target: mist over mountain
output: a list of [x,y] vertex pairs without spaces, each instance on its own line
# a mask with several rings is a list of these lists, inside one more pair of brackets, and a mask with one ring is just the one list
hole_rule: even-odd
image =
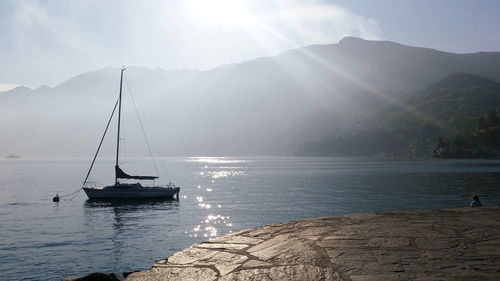
[[[119,88],[119,78],[120,69],[110,67],[79,75],[53,88],[41,87],[34,90],[24,87],[19,87],[9,91],[0,93],[0,126],[2,130],[2,137],[0,141],[0,153],[14,153],[27,156],[52,156],[56,157],[73,156],[88,156],[90,151],[95,149],[118,96]],[[124,83],[124,100],[128,100],[125,104],[124,111],[131,111],[133,107],[130,97],[126,96],[129,85],[132,90],[136,87],[142,89],[133,97],[138,108],[147,108],[143,105],[150,103],[160,95],[169,96],[169,90],[197,75],[200,71],[190,70],[168,71],[160,69],[148,69],[140,67],[129,67],[126,79]],[[112,131],[106,140],[110,143],[114,136]],[[131,155],[148,155],[141,151]],[[138,129],[130,134],[142,133]],[[134,126],[138,127],[137,122],[134,118]],[[111,148],[107,154],[111,155]],[[128,118],[133,117],[128,114]]]
[[407,156],[411,157],[418,156],[430,157],[435,145],[440,138],[454,138],[457,134],[461,135],[475,128],[479,120],[493,111],[500,113],[500,84],[491,79],[468,73],[454,73],[420,90],[405,95],[359,114],[350,127],[339,128],[334,131],[325,132],[322,137],[305,141],[297,153],[304,155],[368,155]]
[[[443,101],[432,98],[443,89],[444,78],[455,73],[467,73],[483,76],[491,83],[491,96],[500,95],[496,90],[497,84],[490,79],[500,80],[500,52],[465,54],[448,53],[426,48],[411,47],[387,41],[370,41],[349,37],[336,44],[311,46],[288,51],[280,55],[229,65],[225,65],[206,71],[127,68],[124,86],[124,127],[123,154],[131,156],[147,155],[132,101],[135,101],[154,153],[159,156],[182,155],[267,155],[303,153],[327,155],[348,154],[343,148],[333,146],[323,149],[318,149],[322,140],[334,140],[341,134],[345,135],[390,128],[390,122],[397,122],[400,118],[394,116],[394,106],[405,109],[412,98],[421,102],[417,107],[424,112],[426,101],[441,108]],[[45,87],[33,90],[22,88],[0,93],[0,124],[2,131],[0,142],[0,155],[12,153],[30,156],[92,156],[117,97],[119,88],[119,68],[106,68],[77,76],[54,88]],[[476,92],[484,93],[482,88],[475,92],[464,91],[463,100],[457,99],[446,112],[451,115]],[[115,131],[111,128],[107,146],[111,147]],[[470,89],[470,84],[453,84],[460,89]],[[364,151],[368,153],[384,152],[375,149]],[[476,78],[471,83],[477,86]],[[130,87],[133,99],[128,94]]]

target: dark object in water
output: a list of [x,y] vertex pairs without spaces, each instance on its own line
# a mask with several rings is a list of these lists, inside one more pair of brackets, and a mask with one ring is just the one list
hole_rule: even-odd
[[10,154],[6,156],[6,158],[11,159],[17,159],[21,157],[19,156],[14,154]]
[[78,278],[68,278],[63,280],[66,281],[119,281],[123,280],[123,279],[113,273],[109,274],[101,273],[93,273],[84,277]]
[[53,202],[59,202],[60,200],[59,196],[58,195],[57,193],[55,197],[53,197]]
[[136,272],[141,272],[138,270],[134,271],[128,272],[123,272],[122,274],[125,279],[128,275],[129,275]]

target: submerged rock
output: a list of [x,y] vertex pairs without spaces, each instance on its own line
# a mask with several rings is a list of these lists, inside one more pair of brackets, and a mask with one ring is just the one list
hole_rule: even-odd
[[69,278],[63,280],[65,281],[121,281],[124,279],[119,277],[113,273],[109,274],[101,273],[92,273],[84,277],[76,278]]

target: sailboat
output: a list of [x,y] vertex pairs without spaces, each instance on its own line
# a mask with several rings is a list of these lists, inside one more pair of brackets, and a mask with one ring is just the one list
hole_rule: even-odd
[[[121,71],[119,96],[108,122],[105,130],[100,142],[97,150],[82,187],[89,199],[141,199],[178,198],[180,190],[174,183],[170,183],[167,185],[159,186],[155,185],[155,181],[159,176],[152,176],[130,175],[124,172],[119,166],[120,130],[122,99],[122,95],[123,73],[126,69],[122,67]],[[89,183],[88,179],[98,154],[111,122],[117,106],[118,106],[118,116],[117,120],[118,124],[116,147],[115,176],[115,180],[114,184],[100,188]],[[146,180],[153,181],[153,186],[143,186],[140,182],[132,183],[121,183],[120,179]]]

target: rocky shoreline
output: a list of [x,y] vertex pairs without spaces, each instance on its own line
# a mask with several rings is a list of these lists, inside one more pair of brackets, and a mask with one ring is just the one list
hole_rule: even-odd
[[80,281],[99,280],[124,280],[129,281],[174,280],[234,281],[241,280],[341,280],[351,281],[434,280],[500,280],[500,207],[465,208],[422,211],[382,212],[342,215],[307,219],[244,230],[201,243],[176,253],[167,259],[159,261],[148,271],[131,273],[124,277],[104,274],[72,279]]

